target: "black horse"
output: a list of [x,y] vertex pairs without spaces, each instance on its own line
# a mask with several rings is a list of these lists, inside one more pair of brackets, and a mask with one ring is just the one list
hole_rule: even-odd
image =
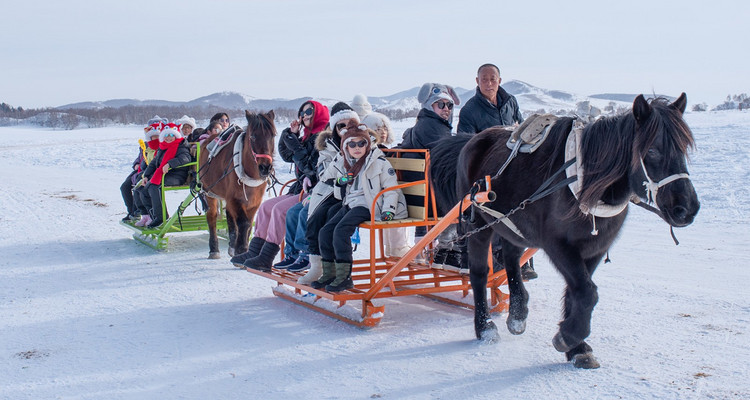
[[[577,199],[566,185],[526,205],[510,217],[522,236],[515,233],[502,222],[466,237],[475,309],[475,332],[478,339],[497,341],[497,328],[490,318],[487,304],[486,287],[488,272],[487,256],[490,243],[499,236],[508,280],[510,299],[507,327],[512,334],[523,334],[528,313],[528,295],[521,277],[519,260],[524,248],[534,247],[544,250],[566,281],[563,318],[553,341],[554,347],[581,368],[599,367],[590,346],[583,340],[589,336],[592,311],[598,299],[597,288],[592,279],[593,273],[619,232],[626,216],[628,202],[636,198],[654,201],[662,218],[671,225],[677,227],[690,225],[699,209],[697,195],[687,175],[686,160],[687,151],[695,147],[692,133],[682,117],[687,101],[684,92],[673,104],[662,98],[646,101],[642,95],[635,99],[631,113],[601,119],[584,127],[580,139],[580,162],[583,172]],[[435,187],[437,200],[443,210],[455,204],[483,177],[496,175],[511,153],[506,144],[512,131],[495,126],[473,136],[461,135],[446,139],[432,150],[432,181],[447,183]],[[491,179],[492,188],[497,192],[497,200],[484,206],[506,214],[529,198],[551,177],[551,188],[566,178],[565,173],[554,175],[564,167],[566,142],[574,123],[572,118],[561,118],[553,126],[545,142],[531,154],[519,153],[501,174]],[[468,231],[484,227],[498,219],[476,209],[474,220],[468,222]],[[623,208],[614,215],[597,217],[587,213],[597,207]]]

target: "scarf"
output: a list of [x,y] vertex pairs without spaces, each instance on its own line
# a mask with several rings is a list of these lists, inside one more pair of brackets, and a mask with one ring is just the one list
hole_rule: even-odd
[[184,139],[185,138],[177,139],[170,143],[164,142],[159,142],[159,149],[164,151],[161,161],[159,166],[154,173],[150,181],[152,184],[159,185],[161,184],[163,175],[163,167],[175,156],[177,151]]

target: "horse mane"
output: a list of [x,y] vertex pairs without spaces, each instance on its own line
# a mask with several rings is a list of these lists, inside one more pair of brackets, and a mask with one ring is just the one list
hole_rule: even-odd
[[663,97],[650,100],[651,114],[640,127],[632,111],[616,116],[603,118],[584,128],[581,146],[584,173],[579,200],[581,204],[592,207],[604,196],[606,190],[624,176],[641,168],[641,160],[661,132],[666,158],[675,152],[686,155],[688,148],[694,148],[694,141],[691,131],[682,118],[682,114]]

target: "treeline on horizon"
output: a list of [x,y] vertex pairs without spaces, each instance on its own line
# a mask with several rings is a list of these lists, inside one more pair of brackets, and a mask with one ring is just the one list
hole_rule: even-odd
[[[103,127],[113,125],[143,124],[155,115],[167,118],[171,121],[175,120],[185,115],[195,118],[199,124],[203,121],[208,122],[213,115],[220,112],[227,113],[232,121],[244,126],[245,118],[245,109],[228,109],[215,106],[156,106],[152,105],[140,106],[130,105],[119,107],[87,108],[73,108],[59,109],[49,107],[45,108],[25,109],[21,107],[13,107],[3,102],[0,106],[0,126],[7,126],[28,123],[46,127],[70,130],[80,127]],[[411,117],[416,117],[419,109],[405,110],[377,110],[393,120],[398,120]],[[273,108],[277,120],[288,121],[297,117],[298,109]],[[266,112],[270,110],[260,110],[250,109],[251,112]]]

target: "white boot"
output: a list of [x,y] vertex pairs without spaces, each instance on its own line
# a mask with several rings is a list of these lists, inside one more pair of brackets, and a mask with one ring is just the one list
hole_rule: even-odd
[[309,285],[313,282],[318,280],[322,276],[323,272],[322,265],[322,259],[321,255],[310,255],[309,260],[310,268],[306,274],[298,279],[298,283],[302,284]]

